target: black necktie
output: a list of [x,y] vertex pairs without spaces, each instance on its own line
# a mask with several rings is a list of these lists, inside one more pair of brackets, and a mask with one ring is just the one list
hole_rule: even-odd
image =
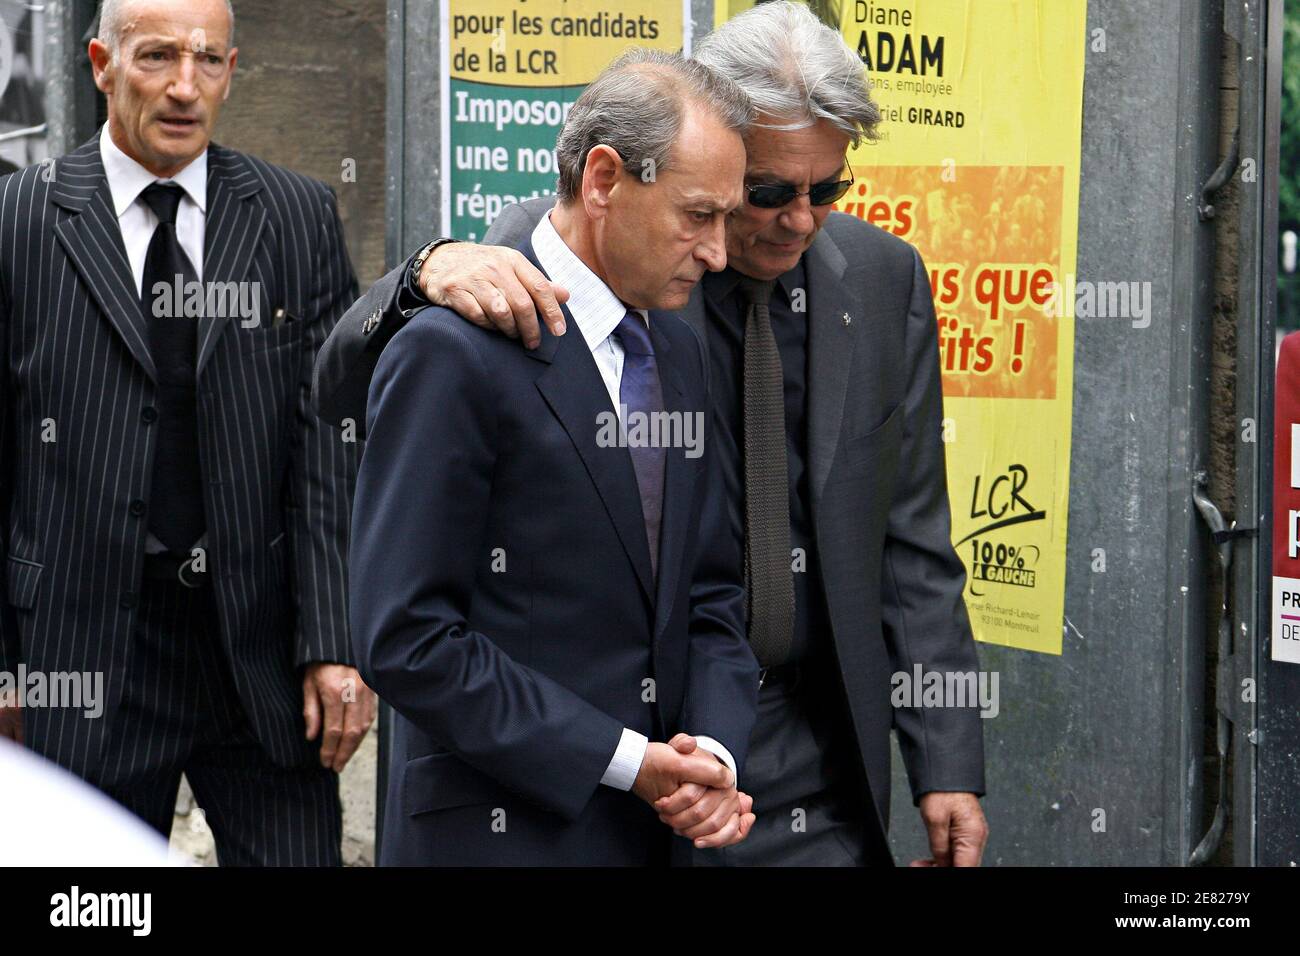
[[769,306],[775,280],[761,281],[742,276],[738,288],[747,308],[743,358],[743,413],[745,517],[745,573],[749,607],[749,637],[752,649],[762,666],[775,666],[787,660],[792,646],[795,607],[791,553],[783,373],[779,351],[771,328]]
[[[183,190],[177,185],[155,183],[145,188],[141,197],[159,219],[146,255],[141,300],[149,330],[151,351],[158,376],[159,433],[153,473],[148,529],[173,553],[184,556],[201,537],[205,528],[196,405],[197,318],[183,314],[173,315],[175,303],[188,300],[186,284],[199,279],[179,243],[174,225]],[[160,283],[166,288],[155,295],[155,288]],[[179,294],[173,291],[175,283],[182,283]]]
[[[632,430],[635,416],[645,416],[640,419],[645,425],[640,433],[648,437],[656,433],[651,424],[663,409],[662,387],[647,323],[636,312],[628,312],[613,333],[625,352],[620,387],[620,403],[625,406],[628,420],[623,423],[625,429]],[[649,447],[647,443],[629,441],[628,445],[638,485],[653,574],[657,577],[658,548],[662,518],[666,449],[662,447]]]

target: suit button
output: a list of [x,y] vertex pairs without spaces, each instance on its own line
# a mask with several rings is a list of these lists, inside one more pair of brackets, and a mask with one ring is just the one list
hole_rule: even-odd
[[129,511],[131,515],[139,517],[145,513],[146,509],[145,502],[139,499],[134,499],[129,506]]
[[158,414],[157,409],[151,406],[146,406],[141,411],[141,420],[146,424],[152,424],[158,420]]
[[120,604],[122,608],[129,609],[134,608],[138,601],[138,596],[133,592],[128,591],[123,593],[120,600]]

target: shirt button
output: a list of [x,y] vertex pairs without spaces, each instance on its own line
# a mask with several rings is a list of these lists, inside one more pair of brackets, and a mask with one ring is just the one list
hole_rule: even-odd
[[141,420],[146,424],[152,424],[158,420],[158,414],[157,409],[151,406],[146,406],[141,411]]
[[130,503],[129,508],[130,514],[138,517],[144,514],[146,510],[146,506],[144,500],[136,499]]

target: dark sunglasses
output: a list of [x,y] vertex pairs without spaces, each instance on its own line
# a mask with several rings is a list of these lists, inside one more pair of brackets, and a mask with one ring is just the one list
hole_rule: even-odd
[[807,193],[800,193],[794,186],[787,184],[750,184],[746,186],[748,202],[752,205],[761,208],[770,209],[782,207],[802,195],[807,195],[811,206],[824,206],[835,202],[845,194],[855,181],[846,157],[845,165],[850,171],[850,180],[829,181],[813,184]]

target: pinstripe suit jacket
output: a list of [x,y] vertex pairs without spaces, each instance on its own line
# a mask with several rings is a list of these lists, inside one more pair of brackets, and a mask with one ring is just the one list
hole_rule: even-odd
[[[51,166],[34,166],[0,180],[0,562],[0,670],[103,671],[106,715],[113,714],[130,670],[133,632],[141,588],[147,521],[137,501],[148,504],[158,430],[150,424],[158,387],[146,324],[113,208],[96,138]],[[223,643],[242,703],[257,736],[273,760],[288,767],[310,761],[313,748],[303,740],[301,667],[311,661],[352,662],[345,603],[348,522],[358,454],[337,430],[323,426],[308,406],[308,389],[315,352],[358,293],[332,194],[323,184],[212,143],[209,147],[204,282],[247,282],[255,292],[262,321],[254,325],[237,316],[198,318],[197,406],[208,550]],[[88,779],[96,776],[107,719],[87,719],[79,708],[28,707],[23,714],[28,745]],[[269,316],[284,307],[288,319],[273,328]]]

